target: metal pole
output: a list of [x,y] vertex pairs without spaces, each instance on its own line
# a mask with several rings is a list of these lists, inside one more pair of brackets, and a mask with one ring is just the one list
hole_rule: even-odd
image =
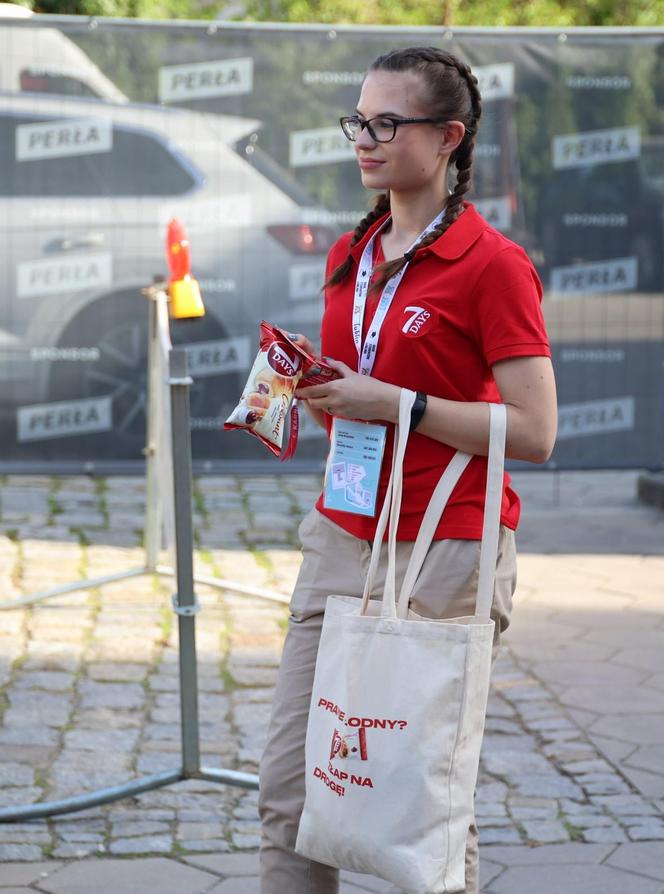
[[161,543],[161,504],[158,477],[158,450],[159,414],[161,379],[161,362],[158,323],[158,310],[157,301],[166,301],[166,295],[161,289],[145,289],[149,304],[148,340],[147,415],[146,445],[144,449],[146,460],[146,498],[144,524],[145,559],[147,569],[154,572],[158,562]]
[[194,593],[193,572],[192,489],[191,446],[188,390],[193,380],[187,375],[187,356],[184,350],[172,350],[170,354],[169,380],[171,400],[173,475],[175,518],[176,568],[176,592],[173,598],[174,609],[178,616],[179,642],[180,696],[183,774],[187,777],[198,775],[200,767],[198,716],[198,695],[195,636],[195,615],[199,607]]
[[119,785],[95,791],[58,801],[38,803],[0,809],[0,823],[9,823],[42,818],[70,813],[113,802],[121,799],[135,796],[144,792],[163,787],[179,781],[184,777],[179,769],[164,772]]

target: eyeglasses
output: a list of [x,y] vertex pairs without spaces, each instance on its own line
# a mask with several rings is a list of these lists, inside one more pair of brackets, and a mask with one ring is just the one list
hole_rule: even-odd
[[374,142],[384,143],[392,141],[396,137],[397,128],[403,125],[419,123],[442,123],[440,119],[422,118],[396,118],[380,116],[369,119],[363,119],[358,116],[348,116],[339,119],[344,135],[352,142],[356,141],[362,130],[366,128]]

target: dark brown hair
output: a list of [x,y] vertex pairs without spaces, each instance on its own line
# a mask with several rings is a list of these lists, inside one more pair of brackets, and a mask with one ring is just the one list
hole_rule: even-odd
[[[368,71],[415,72],[421,76],[425,89],[424,99],[430,117],[441,120],[459,120],[465,125],[464,138],[449,159],[456,166],[457,176],[455,188],[446,200],[444,220],[418,244],[417,248],[429,245],[441,236],[459,216],[463,209],[463,197],[470,188],[472,160],[475,141],[482,109],[478,83],[469,66],[450,53],[433,47],[415,47],[392,51],[377,58]],[[354,246],[361,240],[372,224],[390,210],[389,192],[377,197],[373,208],[355,228],[350,245]],[[379,275],[372,285],[372,290],[380,288],[413,257],[416,249],[412,249],[401,257],[381,264],[376,269]],[[325,285],[334,285],[344,280],[352,268],[353,263],[350,255],[331,274]]]

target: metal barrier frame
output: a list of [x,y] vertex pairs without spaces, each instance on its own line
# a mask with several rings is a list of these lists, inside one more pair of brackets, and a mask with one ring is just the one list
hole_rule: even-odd
[[[167,314],[167,296],[161,284],[144,291],[150,300],[148,406],[148,430],[146,454],[145,566],[105,576],[78,581],[0,604],[0,610],[22,608],[54,597],[142,575],[155,573],[176,578],[176,590],[173,596],[173,608],[178,620],[181,740],[181,765],[177,768],[62,800],[0,809],[0,824],[48,817],[79,811],[129,797],[191,778],[207,780],[249,789],[258,789],[258,775],[227,769],[201,767],[198,715],[198,687],[195,633],[195,617],[200,608],[194,590],[195,582],[288,605],[288,597],[272,591],[210,576],[193,574],[192,471],[189,396],[189,388],[193,381],[188,374],[186,352],[160,343],[159,314]],[[159,494],[158,452],[159,448],[158,389],[162,387],[163,373],[166,373],[170,400],[173,474],[175,569],[157,563],[162,533],[163,509]],[[163,349],[169,365],[167,373],[163,368],[161,353]]]

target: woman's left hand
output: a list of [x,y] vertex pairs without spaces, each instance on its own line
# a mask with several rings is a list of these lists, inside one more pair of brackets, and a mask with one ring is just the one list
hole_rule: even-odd
[[343,362],[325,358],[327,364],[340,374],[341,378],[322,384],[297,389],[295,396],[308,401],[310,406],[332,415],[350,419],[398,421],[400,388],[372,377],[356,373]]

